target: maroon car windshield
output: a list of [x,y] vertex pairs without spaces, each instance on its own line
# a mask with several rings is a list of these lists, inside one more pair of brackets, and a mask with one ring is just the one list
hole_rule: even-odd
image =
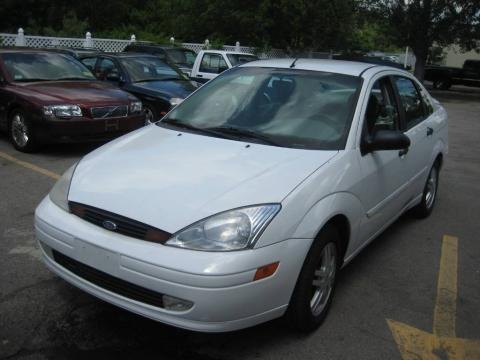
[[11,78],[16,82],[50,81],[73,80],[95,80],[93,74],[81,63],[72,57],[60,54],[52,53],[21,53],[13,52],[1,54],[2,59]]

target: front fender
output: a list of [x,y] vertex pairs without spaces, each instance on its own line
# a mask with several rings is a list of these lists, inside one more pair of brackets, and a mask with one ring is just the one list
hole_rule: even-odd
[[359,199],[351,193],[345,192],[339,192],[330,195],[320,200],[312,206],[302,219],[294,231],[293,238],[315,238],[319,232],[329,220],[338,215],[342,215],[346,217],[350,227],[349,231],[350,237],[348,240],[345,256],[348,256],[358,242],[357,236],[359,232],[358,230],[365,213],[365,211]]

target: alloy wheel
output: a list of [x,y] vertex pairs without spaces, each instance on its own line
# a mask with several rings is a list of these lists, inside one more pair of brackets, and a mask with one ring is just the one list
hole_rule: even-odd
[[13,139],[17,146],[21,147],[25,147],[29,140],[29,134],[27,126],[24,119],[21,115],[17,113],[13,117],[11,125],[11,134]]
[[310,307],[313,315],[316,316],[320,314],[325,308],[332,293],[337,267],[337,250],[334,243],[330,242],[324,247],[320,256],[320,262],[314,273],[314,278],[312,282],[312,297],[310,301]]

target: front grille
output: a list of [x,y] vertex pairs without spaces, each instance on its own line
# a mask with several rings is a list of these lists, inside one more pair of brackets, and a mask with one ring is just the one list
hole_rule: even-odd
[[102,118],[127,117],[128,113],[128,106],[126,105],[120,105],[116,106],[111,106],[101,107],[91,108],[91,113],[93,118],[97,119]]
[[110,275],[96,269],[85,264],[79,262],[52,249],[53,257],[57,263],[76,275],[102,288],[130,299],[158,307],[163,307],[163,294],[147,289]]
[[[115,232],[131,237],[157,243],[164,243],[171,237],[170,233],[164,231],[132,219],[100,209],[90,206],[74,202],[69,202],[70,209],[72,213],[89,222],[106,229]],[[114,224],[115,228],[105,226],[107,221]]]

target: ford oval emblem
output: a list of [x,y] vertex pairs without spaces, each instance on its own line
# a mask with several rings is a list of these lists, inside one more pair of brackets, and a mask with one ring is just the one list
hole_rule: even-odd
[[105,220],[102,225],[103,225],[104,228],[108,230],[113,231],[117,229],[117,224],[110,220]]

